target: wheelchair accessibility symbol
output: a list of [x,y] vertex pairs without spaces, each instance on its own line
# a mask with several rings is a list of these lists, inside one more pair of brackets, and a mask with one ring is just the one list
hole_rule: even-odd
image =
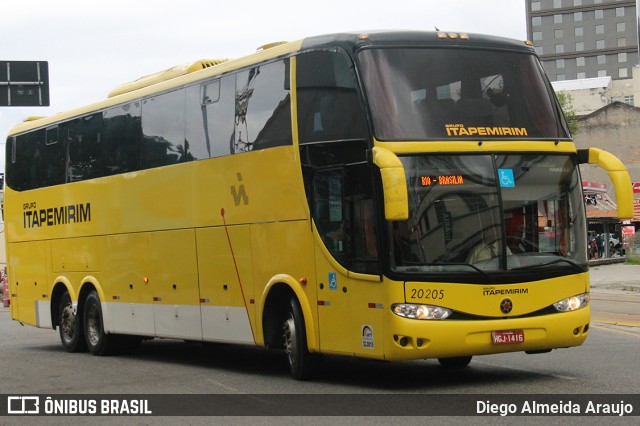
[[515,187],[515,182],[514,178],[513,171],[512,169],[498,169],[498,174],[501,188],[502,187]]

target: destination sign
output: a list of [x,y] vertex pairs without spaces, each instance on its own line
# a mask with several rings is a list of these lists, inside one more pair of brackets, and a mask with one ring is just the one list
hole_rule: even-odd
[[464,184],[464,176],[460,175],[437,175],[435,176],[421,176],[420,179],[421,186],[426,187],[434,186],[439,185],[460,185]]

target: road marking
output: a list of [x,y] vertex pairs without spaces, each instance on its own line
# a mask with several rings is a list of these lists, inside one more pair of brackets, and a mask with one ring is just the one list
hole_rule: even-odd
[[[631,331],[618,329],[604,326],[600,326],[593,324],[590,326],[593,327],[603,330],[605,330],[612,331],[627,334],[637,337],[640,337],[640,333],[638,332]],[[600,321],[600,323],[609,325],[622,326],[633,327],[633,325],[626,325],[621,323]],[[636,328],[639,325],[635,325]]]

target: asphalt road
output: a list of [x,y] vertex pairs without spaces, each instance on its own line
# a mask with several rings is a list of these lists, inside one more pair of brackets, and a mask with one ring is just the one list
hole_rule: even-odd
[[[324,361],[321,377],[311,382],[296,382],[289,377],[284,355],[252,347],[201,344],[159,339],[143,343],[138,353],[111,357],[95,357],[86,353],[68,354],[61,348],[57,331],[24,326],[10,319],[8,308],[0,309],[0,395],[143,395],[170,394],[167,407],[180,413],[180,406],[197,396],[228,395],[237,398],[229,403],[245,407],[267,406],[276,411],[278,407],[265,401],[266,395],[307,395],[306,403],[326,403],[326,396],[344,396],[342,404],[352,404],[353,396],[400,396],[409,403],[416,395],[431,398],[442,395],[489,399],[507,395],[530,395],[534,398],[546,393],[567,399],[579,394],[604,395],[637,395],[640,378],[638,351],[640,347],[640,323],[638,319],[640,288],[640,268],[623,265],[607,265],[592,269],[592,325],[589,337],[583,347],[555,350],[548,354],[530,355],[519,353],[475,357],[468,368],[457,371],[442,369],[435,360],[390,363],[327,357]],[[24,417],[0,418],[0,425],[67,424],[95,425],[108,424],[144,425],[151,424],[240,424],[261,425],[318,424],[371,425],[409,422],[423,424],[430,421],[416,417],[368,417],[340,417],[341,403],[337,403],[334,416],[236,417]],[[454,417],[437,417],[438,424],[506,424],[501,417]],[[510,421],[522,424],[562,424],[578,419],[562,417],[519,417]],[[580,424],[610,424],[613,417],[582,417]],[[637,424],[637,417],[615,418],[615,424]],[[634,406],[637,416],[640,402]]]
[[592,322],[615,324],[623,326],[640,327],[640,265],[613,264],[592,267],[590,270]]

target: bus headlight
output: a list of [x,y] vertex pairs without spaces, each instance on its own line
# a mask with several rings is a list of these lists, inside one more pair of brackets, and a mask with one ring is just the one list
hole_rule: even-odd
[[453,312],[452,310],[441,307],[429,305],[407,304],[393,304],[391,307],[393,313],[397,315],[405,318],[425,320],[440,320],[448,318]]
[[567,312],[577,310],[586,307],[589,303],[590,297],[589,293],[582,294],[567,298],[553,304],[555,309],[560,312]]

